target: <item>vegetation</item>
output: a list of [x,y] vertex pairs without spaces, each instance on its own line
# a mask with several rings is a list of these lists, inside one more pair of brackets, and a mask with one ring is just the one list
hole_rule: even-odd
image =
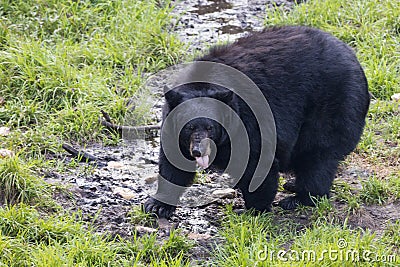
[[160,244],[152,234],[142,237],[134,236],[132,240],[124,240],[117,238],[111,239],[105,235],[95,234],[93,229],[68,214],[62,214],[50,216],[42,216],[34,208],[24,205],[11,206],[0,210],[0,266],[130,266],[144,266],[151,264],[158,266],[180,266],[185,262],[184,258],[191,244],[173,230],[169,238]]
[[46,194],[48,194],[47,185],[41,180],[36,177],[27,165],[20,163],[18,157],[11,157],[0,161],[0,203],[12,204],[19,203],[32,202],[35,200],[39,200],[39,197],[43,199]]
[[[40,175],[42,169],[54,168],[63,169],[63,165],[55,156],[62,142],[101,142],[111,144],[118,141],[118,137],[104,131],[98,121],[99,112],[102,108],[121,123],[128,108],[127,99],[133,96],[143,82],[143,73],[155,71],[175,63],[182,52],[182,45],[174,36],[167,33],[170,17],[169,3],[160,6],[154,1],[106,1],[73,0],[55,1],[28,0],[24,1],[0,0],[0,125],[11,129],[10,135],[0,136],[0,148],[12,151],[16,156],[0,158],[0,266],[145,266],[150,264],[156,266],[181,266],[187,263],[187,252],[191,246],[182,235],[173,230],[164,243],[157,241],[154,234],[142,237],[135,236],[129,241],[98,234],[93,228],[78,217],[63,212],[50,201],[53,188],[44,182]],[[50,207],[56,209],[58,214],[49,215],[44,212]]]
[[[316,220],[306,227],[289,219],[276,219],[274,214],[265,214],[257,216],[250,214],[238,215],[228,210],[221,233],[227,243],[215,253],[216,266],[369,266],[374,260],[377,267],[387,264],[395,266],[396,256],[393,251],[395,248],[394,243],[388,246],[386,242],[377,238],[371,231],[353,230],[347,225],[336,224],[321,218]],[[398,225],[394,225],[387,231],[388,243],[397,241],[388,231],[398,231]]]
[[60,139],[78,142],[101,141],[108,143],[117,141],[108,139],[109,133],[105,135],[98,121],[100,109],[104,109],[115,119],[121,122],[127,109],[127,99],[133,96],[143,81],[142,72],[153,72],[175,63],[181,53],[181,43],[166,32],[169,21],[169,6],[157,7],[156,1],[71,1],[42,1],[38,0],[18,1],[1,0],[0,5],[0,47],[0,78],[2,102],[0,106],[0,124],[12,127],[13,133],[4,142],[3,147],[18,151],[23,158],[34,159],[42,159],[42,154],[57,151],[60,145]]
[[398,48],[399,42],[398,36],[400,32],[400,3],[397,1],[369,1],[352,0],[348,1],[340,0],[329,1],[324,0],[320,1],[308,1],[307,3],[296,6],[292,12],[288,13],[282,9],[272,10],[267,13],[266,25],[295,24],[306,25],[319,28],[332,33],[337,37],[356,49],[358,57],[364,67],[370,87],[370,92],[378,99],[390,99],[390,96],[399,91],[400,78],[398,74],[399,58],[399,52]]

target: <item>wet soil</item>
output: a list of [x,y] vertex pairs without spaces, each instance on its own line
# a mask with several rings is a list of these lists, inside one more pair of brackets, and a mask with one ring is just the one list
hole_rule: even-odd
[[[244,210],[243,201],[239,191],[232,196],[213,199],[210,204],[197,207],[179,207],[171,219],[158,221],[158,225],[138,225],[132,222],[130,214],[133,208],[142,205],[146,198],[155,190],[156,182],[159,142],[159,137],[150,140],[140,139],[130,142],[124,142],[117,146],[103,146],[96,144],[83,149],[99,159],[100,165],[80,163],[78,167],[61,173],[56,172],[46,173],[47,182],[66,184],[70,194],[60,193],[55,194],[56,200],[67,209],[74,211],[81,210],[83,219],[94,223],[98,231],[129,238],[136,232],[140,235],[155,231],[160,239],[167,236],[171,228],[179,228],[198,244],[193,249],[194,260],[198,259],[205,260],[210,256],[211,244],[220,242],[216,234],[223,216],[226,204],[232,204],[234,210],[240,212]],[[178,3],[174,11],[179,16],[174,23],[174,29],[182,40],[189,45],[188,53],[191,54],[203,51],[212,44],[234,40],[250,32],[262,29],[266,8],[283,5],[290,10],[294,1],[241,0],[237,1],[217,0],[210,1],[200,0],[185,0]],[[391,204],[386,206],[371,206],[366,208],[359,214],[352,217],[349,222],[356,227],[360,226],[378,231],[384,228],[388,221],[400,219],[400,204]],[[356,189],[361,188],[360,179],[367,178],[372,172],[362,166],[349,164],[339,170],[338,179],[346,182]],[[195,185],[194,189],[214,191],[225,187],[221,182],[226,176],[214,173],[207,176],[206,180]],[[272,212],[278,212],[277,220],[293,220],[304,226],[308,225],[311,212],[307,211],[302,215],[292,212],[283,212],[275,207]],[[152,118],[158,124],[161,119],[162,93],[156,90],[153,94]],[[186,196],[186,201],[200,201],[194,192]],[[346,204],[335,200],[334,205],[340,211]],[[289,192],[279,192],[276,198],[277,202]],[[66,154],[64,159],[67,163],[73,159]]]
[[203,51],[215,43],[221,43],[234,40],[250,32],[261,30],[265,19],[266,9],[271,9],[278,5],[290,10],[295,1],[265,0],[239,0],[235,1],[219,0],[200,0],[196,1],[190,0],[185,0],[180,2],[174,11],[181,15],[176,24],[176,31],[183,41],[190,44],[189,51]]

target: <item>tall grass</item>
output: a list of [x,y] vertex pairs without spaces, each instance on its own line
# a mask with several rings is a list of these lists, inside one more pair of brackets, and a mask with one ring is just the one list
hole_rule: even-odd
[[29,203],[33,204],[34,202],[45,198],[45,196],[49,197],[49,193],[48,186],[43,181],[36,177],[31,169],[27,165],[20,161],[18,157],[14,155],[14,157],[4,159],[0,159],[0,203],[10,204],[21,203]]
[[296,24],[316,27],[330,32],[356,49],[357,55],[361,62],[365,70],[370,87],[370,91],[376,98],[388,100],[395,93],[400,92],[400,48],[400,42],[399,38],[400,30],[400,1],[382,0],[383,1],[364,0],[319,0],[321,1],[312,0],[302,4],[296,5],[292,11],[288,12],[281,8],[267,12],[265,23],[269,25]]
[[[7,146],[17,150],[24,150],[20,153],[23,157],[27,143],[32,144],[27,154],[37,156],[44,150],[56,151],[59,147],[61,139],[81,142],[100,141],[116,141],[108,138],[109,134],[105,134],[98,122],[99,110],[104,109],[118,122],[122,122],[127,108],[127,99],[133,96],[143,81],[143,73],[156,71],[178,61],[181,54],[182,44],[172,35],[167,32],[170,16],[170,8],[168,2],[161,6],[155,1],[120,0],[116,1],[93,1],[85,0],[43,1],[39,0],[11,1],[1,0],[0,8],[0,94],[4,99],[4,103],[0,105],[0,124],[12,127],[13,134],[5,140]],[[16,140],[15,136],[22,138],[23,142]]]
[[163,266],[189,266],[187,258],[188,252],[192,245],[182,236],[173,230],[166,242],[158,243],[154,235],[139,237],[135,233],[132,240],[123,240],[118,237],[111,239],[105,235],[95,233],[93,228],[76,220],[74,216],[62,213],[58,215],[48,216],[42,216],[33,208],[23,205],[0,209],[0,266],[110,266],[144,266],[164,264]]

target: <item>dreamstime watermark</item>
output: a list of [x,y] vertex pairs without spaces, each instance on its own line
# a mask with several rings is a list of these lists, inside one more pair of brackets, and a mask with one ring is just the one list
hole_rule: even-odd
[[[275,121],[267,100],[263,93],[253,81],[243,73],[232,67],[218,63],[202,61],[197,61],[191,63],[175,65],[152,76],[150,81],[160,88],[164,88],[164,94],[173,89],[188,89],[194,84],[203,84],[210,95],[203,95],[181,101],[177,106],[170,110],[164,119],[161,130],[161,141],[163,152],[171,165],[182,172],[193,172],[196,164],[195,160],[190,160],[182,154],[179,141],[179,135],[187,123],[198,118],[210,119],[218,123],[225,131],[230,141],[230,156],[225,170],[232,178],[230,187],[236,186],[248,167],[248,163],[252,152],[250,146],[251,138],[259,138],[259,147],[256,148],[259,153],[258,161],[252,173],[252,177],[245,177],[250,181],[248,189],[251,193],[261,186],[268,174],[273,162],[276,148],[276,134]],[[173,205],[178,204],[188,206],[187,202],[177,201],[184,191],[191,190],[190,187],[183,187],[170,182],[169,178],[159,175],[157,193],[151,196],[162,202]],[[241,99],[241,108],[249,110],[254,120],[251,127],[253,132],[248,131],[249,121],[243,121],[234,104],[227,103],[213,96],[213,93],[222,92],[232,93]],[[123,131],[123,137],[126,142],[138,137],[135,132]],[[207,204],[202,201],[188,205],[195,206]],[[133,125],[127,119],[125,125]],[[217,146],[214,143],[212,149],[216,150]],[[210,202],[211,198],[203,198]],[[214,156],[218,151],[212,151]]]
[[315,262],[327,261],[353,262],[351,263],[360,262],[365,262],[372,263],[383,262],[394,263],[396,260],[396,254],[380,254],[368,249],[357,249],[348,247],[347,241],[342,238],[337,241],[337,249],[311,250],[298,250],[294,249],[286,250],[270,250],[267,246],[257,252],[257,260],[262,262],[266,261],[277,262],[275,261],[284,262]]

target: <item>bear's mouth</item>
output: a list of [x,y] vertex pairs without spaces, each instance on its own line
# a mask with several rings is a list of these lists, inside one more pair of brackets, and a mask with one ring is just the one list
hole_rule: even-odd
[[204,155],[206,156],[199,157],[195,157],[197,164],[201,167],[205,169],[209,166],[209,155]]
[[212,140],[206,137],[202,136],[204,138],[197,138],[200,136],[196,135],[195,137],[192,136],[190,144],[190,152],[192,157],[195,158],[197,165],[203,168],[204,169],[208,168],[210,164],[209,160],[211,152],[211,150],[210,141]]

